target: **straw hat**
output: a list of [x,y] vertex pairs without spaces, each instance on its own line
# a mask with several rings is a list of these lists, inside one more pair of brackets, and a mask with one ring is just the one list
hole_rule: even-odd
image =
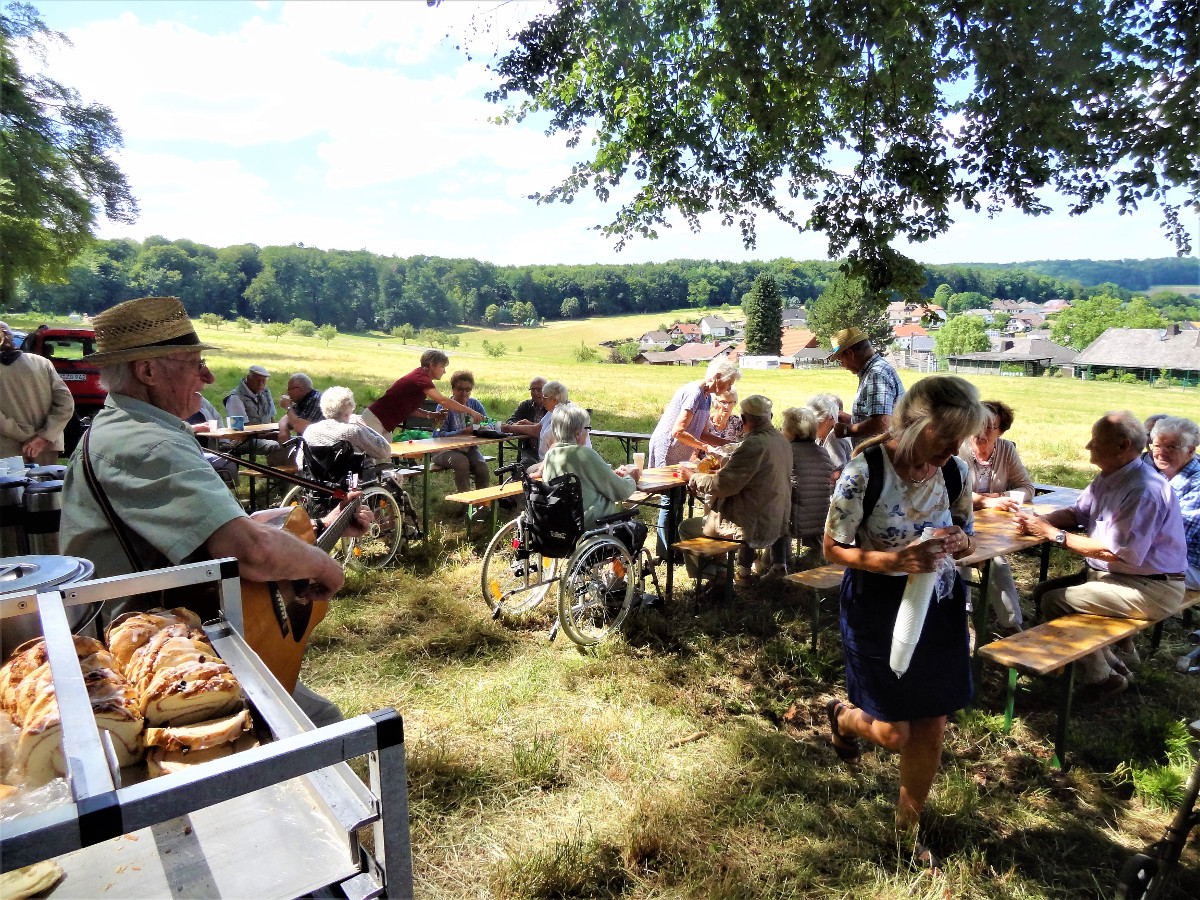
[[836,359],[848,349],[864,341],[869,340],[869,336],[857,326],[851,326],[836,333],[831,340],[831,358]]
[[83,358],[94,365],[103,366],[135,360],[164,357],[184,351],[205,350],[220,350],[221,348],[201,343],[180,300],[175,297],[145,297],[121,303],[96,316],[93,321],[97,352]]

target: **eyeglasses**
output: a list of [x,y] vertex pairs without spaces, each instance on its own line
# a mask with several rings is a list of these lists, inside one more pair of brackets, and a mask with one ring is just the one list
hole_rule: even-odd
[[1181,444],[1168,444],[1152,443],[1149,445],[1152,450],[1158,450],[1162,452],[1173,453],[1179,452],[1188,449],[1188,448]]
[[197,361],[189,358],[184,358],[169,356],[165,357],[161,357],[161,359],[169,360],[176,363],[182,363],[188,366],[195,365],[197,368],[197,372],[201,373],[207,369],[207,363],[206,359],[202,358]]

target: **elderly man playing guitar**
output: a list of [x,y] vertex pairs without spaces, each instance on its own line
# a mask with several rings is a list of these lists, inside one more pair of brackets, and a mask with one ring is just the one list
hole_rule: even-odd
[[[94,318],[97,352],[85,359],[98,367],[109,396],[70,461],[65,481],[61,531],[63,553],[92,560],[97,578],[211,558],[235,557],[244,580],[268,582],[308,581],[299,599],[313,604],[328,601],[344,583],[341,565],[319,548],[248,516],[204,457],[185,419],[199,409],[201,389],[214,381],[201,352],[218,349],[201,343],[181,302],[175,297],[148,297],[121,303]],[[293,698],[318,726],[341,718],[336,705],[297,683]],[[369,512],[358,512],[346,533],[353,536],[371,523]]]

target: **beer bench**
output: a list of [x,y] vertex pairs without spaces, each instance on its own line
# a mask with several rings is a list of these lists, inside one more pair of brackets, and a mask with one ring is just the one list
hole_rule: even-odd
[[[715,559],[724,556],[726,560],[726,576],[724,598],[727,603],[732,601],[733,595],[735,553],[741,542],[705,537],[699,537],[678,542],[671,545],[672,550],[694,553],[704,559]],[[699,596],[699,588],[704,575],[702,562],[696,581],[696,595]]]
[[449,494],[444,498],[448,501],[466,504],[468,512],[467,528],[469,529],[475,507],[491,507],[491,533],[495,534],[497,527],[498,509],[500,500],[521,496],[523,492],[523,483],[519,480],[470,491]]
[[811,647],[816,650],[820,612],[820,602],[822,594],[839,590],[843,578],[844,566],[829,564],[820,567],[786,576],[784,580],[810,591],[812,599],[811,606]]
[[[1165,619],[1149,620],[1077,614],[1071,614],[1057,618],[981,647],[977,651],[979,656],[1009,669],[1005,716],[1005,734],[1011,730],[1015,702],[1016,686],[1019,674],[1038,676],[1050,674],[1065,668],[1063,675],[1063,688],[1055,737],[1055,761],[1061,769],[1066,770],[1065,752],[1074,683],[1074,663],[1088,654],[1112,645],[1153,625],[1152,646],[1156,649],[1160,641]],[[1200,590],[1188,591],[1178,612],[1183,612],[1200,602]]]

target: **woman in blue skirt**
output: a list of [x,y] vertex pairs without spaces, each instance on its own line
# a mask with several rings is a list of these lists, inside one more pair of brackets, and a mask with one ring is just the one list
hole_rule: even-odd
[[[930,376],[916,383],[897,403],[887,432],[861,445],[842,473],[832,496],[823,545],[824,554],[832,563],[846,565],[840,608],[848,702],[834,699],[827,706],[832,743],[840,759],[854,766],[859,758],[858,738],[900,753],[900,792],[896,814],[897,829],[913,838],[918,862],[935,870],[940,867],[936,857],[917,840],[917,825],[939,764],[947,715],[967,706],[972,697],[965,589],[952,562],[973,552],[971,485],[967,465],[955,455],[962,441],[980,430],[987,416],[974,387],[956,376]],[[907,670],[898,676],[889,665],[893,631],[908,574],[931,572],[938,575],[926,618]],[[933,528],[936,540],[917,542],[926,527]]]

